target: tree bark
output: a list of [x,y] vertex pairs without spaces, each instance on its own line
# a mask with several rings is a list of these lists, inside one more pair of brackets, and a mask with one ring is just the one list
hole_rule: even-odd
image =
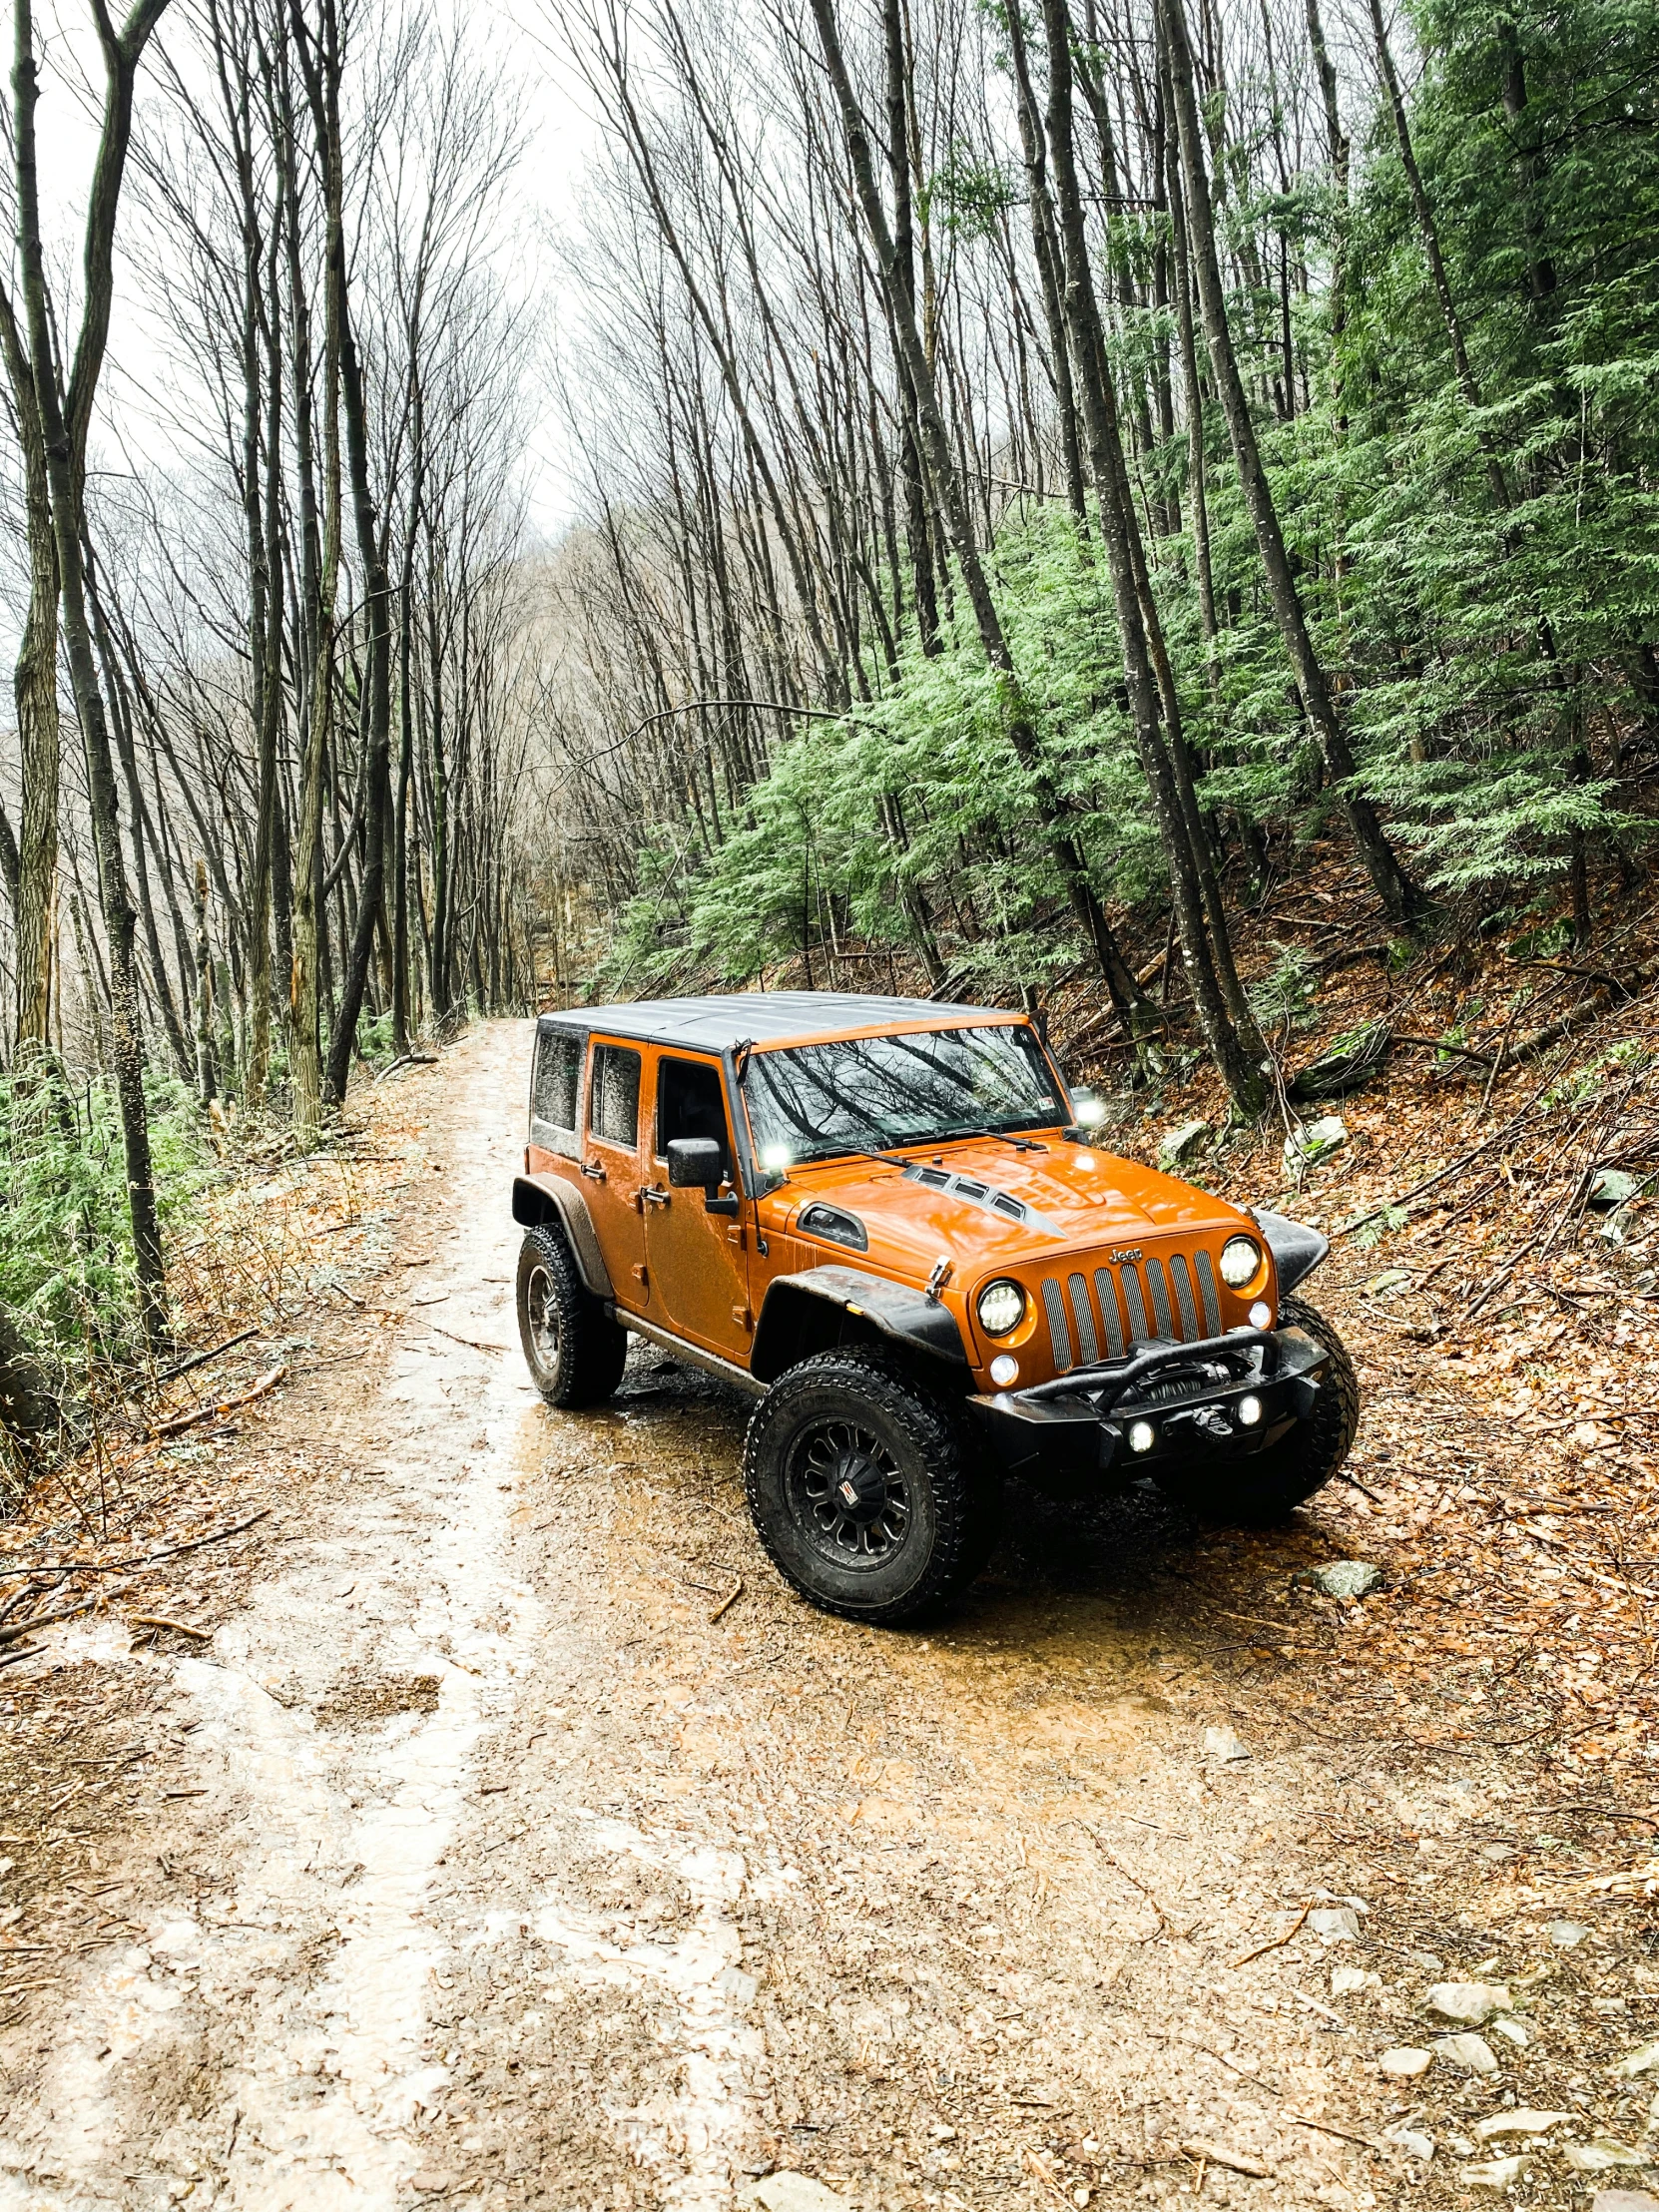
[[343,175],[338,110],[340,59],[335,0],[323,0],[315,42],[303,21],[299,0],[290,0],[290,21],[312,118],[316,158],[324,183],[324,331],[321,373],[323,436],[323,506],[320,549],[312,608],[309,714],[302,761],[299,830],[294,858],[289,1009],[294,1131],[301,1145],[314,1144],[321,1127],[322,1077],[319,1034],[322,907],[321,847],[325,766],[331,737],[335,608],[341,549],[341,480],[339,426],[340,353],[346,276],[343,226]]
[[922,345],[913,292],[900,264],[878,190],[866,126],[850,80],[830,0],[812,0],[814,20],[839,109],[856,195],[889,297],[892,324],[917,406],[923,454],[970,605],[986,661],[996,680],[1004,730],[1029,782],[1048,845],[1074,910],[1093,947],[1112,1001],[1126,1027],[1131,1029],[1144,1002],[1093,889],[1078,845],[1062,824],[1062,810],[1041,760],[1036,735],[971,526],[949,432],[938,397],[933,368]]
[[1226,919],[1213,881],[1207,898],[1195,832],[1203,834],[1189,776],[1182,775],[1184,749],[1172,677],[1156,668],[1151,626],[1159,619],[1147,583],[1113,387],[1105,359],[1104,330],[1092,276],[1083,204],[1075,160],[1070,17],[1064,0],[1042,0],[1048,55],[1047,139],[1053,167],[1066,285],[1066,309],[1112,587],[1131,716],[1163,847],[1189,988],[1207,1047],[1240,1112],[1254,1117],[1265,1103],[1260,1043],[1234,973],[1230,992],[1225,977],[1233,966]]
[[[1459,391],[1472,414],[1482,408],[1482,397],[1468,354],[1461,319],[1453,296],[1440,246],[1437,223],[1416,158],[1403,96],[1386,34],[1379,0],[1369,0],[1377,55],[1425,259],[1452,355]],[[1505,511],[1511,503],[1505,475],[1486,429],[1475,429],[1484,460],[1488,486],[1495,506]]]
[[1303,707],[1332,777],[1342,785],[1344,809],[1380,901],[1391,919],[1408,920],[1424,910],[1423,896],[1394,853],[1373,803],[1354,789],[1355,761],[1295,581],[1234,348],[1221,276],[1184,0],[1158,0],[1158,16],[1164,32],[1180,153],[1186,216],[1197,289],[1216,381],[1277,622],[1301,693]]
[[57,866],[61,750],[57,682],[59,576],[45,453],[28,348],[4,289],[0,287],[0,332],[24,460],[26,526],[30,581],[28,609],[14,671],[13,689],[18,731],[21,795],[14,923],[17,968],[16,1039],[20,1047],[48,1045],[52,962],[52,895]]
[[112,1056],[120,1106],[141,1325],[151,1346],[161,1344],[166,1328],[163,1256],[150,1149],[134,910],[121,838],[118,789],[106,707],[99,677],[83,558],[86,441],[109,330],[116,221],[131,132],[133,88],[139,60],[168,0],[139,0],[119,30],[100,12],[98,23],[105,74],[104,102],[85,227],[81,320],[67,391],[60,384],[51,305],[41,243],[36,156],[38,81],[30,0],[15,0],[14,120],[20,267],[35,407],[51,506],[66,653],[86,759],[91,817],[109,955]]

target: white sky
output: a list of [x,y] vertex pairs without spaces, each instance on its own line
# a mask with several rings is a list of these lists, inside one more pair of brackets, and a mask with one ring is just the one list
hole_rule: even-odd
[[[595,136],[577,88],[561,75],[536,19],[535,0],[435,0],[463,10],[470,42],[481,61],[501,63],[517,80],[530,144],[512,186],[506,224],[514,240],[511,276],[540,293],[554,332],[560,316],[549,242],[567,224]],[[91,77],[102,87],[101,66],[85,0],[47,0],[36,15],[43,62],[38,116],[44,235],[61,313],[68,293],[79,300],[78,254],[95,146],[95,119],[85,87]],[[101,393],[100,424],[95,436],[108,455],[123,446],[138,459],[166,467],[177,455],[176,433],[165,418],[169,369],[158,331],[148,322],[132,265],[118,259],[111,338]],[[577,499],[562,426],[550,396],[540,415],[525,458],[532,528],[545,542],[573,519]],[[175,0],[157,36],[183,47],[184,13],[192,0]],[[141,129],[147,94],[155,96],[154,55],[141,68],[135,114]],[[123,205],[123,229],[136,219],[130,192]],[[0,633],[11,628],[0,608]]]

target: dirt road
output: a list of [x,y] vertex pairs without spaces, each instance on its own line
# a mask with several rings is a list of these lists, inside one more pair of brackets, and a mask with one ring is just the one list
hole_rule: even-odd
[[[119,1820],[80,1829],[74,1936],[40,1946],[41,1979],[1,2035],[0,2212],[104,2204],[342,2212],[464,2197],[485,2206],[717,2212],[755,2178],[797,2167],[859,2208],[1125,2205],[1185,2195],[1272,2207],[1462,2201],[1451,2134],[1510,2104],[1574,2095],[1548,2034],[1489,2038],[1497,2073],[1384,2077],[1379,2053],[1428,2039],[1422,1992],[1434,1978],[1583,1974],[1596,1946],[1552,1952],[1539,1915],[1480,1854],[1478,1822],[1506,1785],[1477,1766],[1420,1774],[1374,1734],[1344,1736],[1340,1646],[1300,1661],[1284,1626],[1291,1572],[1348,1548],[1340,1501],[1273,1539],[1210,1538],[1140,1502],[1082,1515],[1019,1496],[993,1566],[956,1618],[914,1635],[875,1634],[814,1614],[779,1586],[749,1533],[737,1473],[744,1404],[640,1348],[613,1407],[555,1415],[530,1392],[515,1346],[506,1189],[519,1149],[527,1031],[494,1025],[409,1080],[439,1174],[403,1201],[369,1306],[344,1321],[372,1351],[288,1387],[272,1435],[327,1450],[331,1475],[286,1485],[243,1596],[207,1643],[135,1651],[114,1617],[60,1628],[48,1652],[5,1676],[14,1714],[95,1686],[112,1745],[149,1759]],[[1332,1724],[1310,1737],[1277,1691],[1305,1665],[1329,1676]],[[1404,2121],[1436,2137],[1431,2164],[1382,2136]],[[1523,2201],[1559,2199],[1540,2170]]]

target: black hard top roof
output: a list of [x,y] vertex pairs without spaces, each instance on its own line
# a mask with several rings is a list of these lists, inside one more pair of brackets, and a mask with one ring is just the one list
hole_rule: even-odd
[[1016,1017],[1003,1010],[920,999],[839,992],[782,991],[720,994],[577,1008],[539,1017],[543,1026],[572,1028],[720,1051],[744,1041],[765,1045],[833,1032],[886,1027],[908,1029],[953,1025],[969,1017],[1004,1022]]

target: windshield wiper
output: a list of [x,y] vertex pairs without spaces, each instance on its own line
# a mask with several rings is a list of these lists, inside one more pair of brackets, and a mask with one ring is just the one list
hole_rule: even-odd
[[830,1153],[816,1154],[796,1164],[821,1164],[832,1159],[850,1156],[861,1157],[902,1170],[906,1169],[913,1164],[902,1158],[855,1145],[847,1144]]
[[977,1139],[987,1139],[1001,1142],[1021,1152],[1030,1151],[1045,1152],[1050,1148],[1035,1139],[1018,1137],[1005,1132],[986,1127],[950,1130],[937,1141],[957,1141]]

